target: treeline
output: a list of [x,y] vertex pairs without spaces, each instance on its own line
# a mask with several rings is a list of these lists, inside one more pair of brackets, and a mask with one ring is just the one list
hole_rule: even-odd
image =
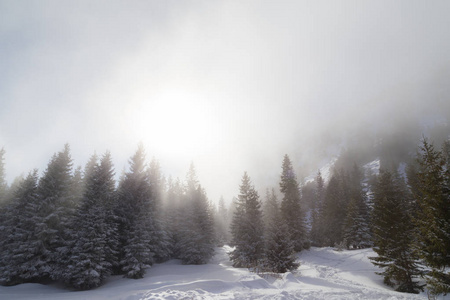
[[286,155],[283,160],[280,184],[280,190],[283,195],[282,200],[279,204],[274,189],[267,191],[265,204],[263,209],[259,196],[247,173],[244,173],[240,187],[240,193],[234,203],[235,207],[231,223],[231,239],[230,244],[236,248],[229,254],[234,267],[245,267],[257,272],[269,272],[282,273],[296,269],[299,265],[296,261],[295,253],[310,247],[308,236],[304,210],[301,206],[301,198],[300,189],[290,158]]
[[[230,256],[235,267],[245,267],[264,272],[284,272],[295,269],[299,266],[295,258],[296,253],[313,246],[319,247],[334,246],[351,249],[371,247],[373,244],[370,219],[371,210],[367,196],[367,190],[363,183],[364,176],[355,164],[350,173],[341,170],[334,173],[327,186],[319,172],[314,182],[307,186],[301,187],[297,178],[289,156],[285,155],[282,164],[282,169],[279,185],[279,190],[282,196],[279,201],[275,187],[267,190],[264,201],[260,201],[260,197],[246,172],[243,177],[238,198],[234,200],[234,211],[231,222],[231,237],[230,244],[235,247]],[[306,198],[311,198],[310,205],[306,205]]]
[[206,264],[214,253],[214,247],[226,244],[233,246],[230,258],[234,267],[245,267],[257,272],[285,272],[298,268],[295,254],[311,246],[356,249],[372,247],[378,256],[370,258],[379,267],[385,283],[402,292],[418,293],[424,287],[420,277],[424,277],[431,294],[450,293],[450,142],[445,142],[440,152],[424,139],[415,161],[409,163],[405,173],[399,173],[397,167],[381,170],[378,175],[366,176],[358,165],[337,168],[326,183],[319,172],[314,181],[302,186],[297,178],[291,161],[287,155],[283,158],[279,187],[267,190],[262,201],[247,172],[243,175],[238,197],[227,207],[222,197],[216,210],[208,200],[196,177],[194,167],[189,168],[185,181],[165,179],[157,162],[146,163],[142,145],[130,159],[130,167],[116,185],[110,153],[106,153],[100,158],[94,155],[83,170],[79,168],[73,169],[68,146],[53,156],[41,179],[35,170],[8,188],[4,179],[3,149],[0,153],[0,282],[4,285],[55,280],[61,281],[76,289],[87,289],[99,286],[109,275],[120,274],[130,278],[143,278],[146,269],[154,263],[174,258],[179,259],[185,264]]
[[382,275],[386,284],[401,292],[417,293],[425,287],[420,278],[424,277],[430,294],[446,294],[450,292],[450,142],[445,142],[441,151],[435,150],[425,139],[414,161],[410,162],[405,173],[399,173],[396,167],[391,170],[380,170],[378,175],[365,176],[356,164],[347,169],[341,168],[335,171],[326,185],[319,171],[314,182],[300,188],[288,155],[284,158],[279,186],[282,198],[280,203],[274,189],[267,192],[265,201],[261,208],[258,194],[245,173],[243,177],[239,196],[235,201],[236,206],[231,225],[231,243],[236,249],[230,254],[234,266],[277,272],[285,272],[299,267],[293,258],[294,253],[308,248],[310,244],[317,247],[335,247],[339,249],[358,249],[372,247],[378,256],[369,258],[382,270],[378,274]]
[[59,280],[76,289],[88,289],[99,286],[110,275],[121,274],[129,278],[143,278],[146,269],[154,263],[174,258],[180,259],[184,264],[205,264],[214,254],[215,238],[212,208],[202,188],[196,178],[194,167],[190,168],[186,180],[183,184],[178,180],[165,182],[157,162],[146,163],[144,150],[141,145],[130,160],[129,172],[124,173],[116,187],[114,170],[109,151],[100,158],[93,154],[83,171],[79,168],[73,170],[69,146],[65,145],[63,150],[52,157],[42,177],[38,178],[37,170],[30,172],[26,178],[18,181],[8,189],[4,179],[3,149],[0,158],[0,254],[0,282],[4,285],[13,285],[28,282],[42,283]]

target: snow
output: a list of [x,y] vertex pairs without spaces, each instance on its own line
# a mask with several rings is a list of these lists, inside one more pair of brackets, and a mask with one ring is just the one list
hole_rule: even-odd
[[378,175],[380,170],[380,159],[378,158],[368,163],[363,166],[364,174],[366,178],[371,174]]
[[[333,168],[338,158],[337,156],[332,158],[319,169],[320,172],[323,180],[324,180],[325,183],[328,182],[331,177]],[[317,172],[305,178],[305,184],[311,182],[312,182],[316,179],[317,173]]]
[[[229,246],[216,248],[216,253],[210,263],[205,265],[182,265],[179,260],[172,260],[162,264],[157,264],[150,268],[143,279],[135,280],[114,276],[107,280],[105,284],[98,288],[88,291],[70,291],[57,284],[46,285],[36,284],[26,284],[10,287],[0,286],[0,299],[13,299],[17,300],[30,299],[61,299],[65,300],[86,299],[121,299],[125,300],[178,299],[314,299],[427,299],[426,292],[418,295],[399,293],[383,285],[381,276],[374,274],[378,269],[371,264],[368,257],[376,255],[372,249],[355,250],[338,252],[330,248],[313,248],[298,255],[301,265],[296,272],[282,274],[276,277],[268,275],[261,277],[244,269],[233,268],[226,253],[232,250]],[[450,299],[449,295],[438,299]]]
[[407,177],[406,170],[408,165],[406,164],[408,163],[402,162],[401,162],[398,167],[397,171],[401,177],[402,178],[407,181]]

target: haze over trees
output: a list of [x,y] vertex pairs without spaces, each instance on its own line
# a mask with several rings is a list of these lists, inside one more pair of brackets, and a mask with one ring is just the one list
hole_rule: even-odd
[[264,228],[262,214],[261,203],[257,192],[251,182],[247,173],[244,173],[240,187],[240,192],[236,204],[236,208],[231,225],[231,229],[232,239],[231,243],[235,248],[230,254],[230,258],[233,263],[233,266],[237,267],[256,268],[261,265],[264,257]]
[[424,262],[432,270],[426,275],[427,283],[431,288],[431,292],[435,294],[450,293],[450,193],[450,141],[445,142],[441,151],[437,151],[434,146],[425,139],[420,149],[419,165],[417,193],[415,195],[417,203],[417,212],[415,218],[415,223],[417,227],[415,244],[417,252]]
[[289,228],[287,222],[282,217],[277,197],[273,188],[271,192],[267,191],[266,197],[265,208],[264,212],[266,217],[265,228],[266,251],[265,258],[265,266],[267,270],[277,273],[283,273],[297,269],[299,264],[296,260],[294,248],[294,243],[290,237]]
[[293,243],[296,252],[309,248],[309,240],[307,236],[307,231],[305,221],[305,212],[301,206],[301,197],[299,184],[290,159],[288,155],[285,155],[282,164],[282,170],[280,184],[280,190],[283,195],[281,203],[281,213],[282,217],[287,223],[289,230],[289,237]]
[[449,257],[450,215],[450,142],[446,141],[440,151],[424,139],[416,157],[401,174],[397,169],[381,169],[379,174],[367,175],[361,165],[340,163],[340,167],[333,170],[328,181],[324,180],[320,171],[312,182],[300,185],[288,154],[283,157],[278,192],[276,188],[267,189],[262,201],[247,172],[243,175],[237,196],[228,208],[222,197],[217,208],[209,200],[197,177],[194,165],[190,166],[184,182],[164,177],[156,160],[147,163],[144,147],[140,145],[129,161],[129,168],[116,183],[111,154],[107,152],[100,157],[94,154],[83,169],[73,167],[69,144],[53,155],[40,178],[36,169],[10,186],[6,184],[5,175],[4,150],[0,150],[0,284],[13,285],[30,282],[45,283],[53,281],[63,282],[69,287],[82,290],[98,287],[112,274],[135,279],[142,278],[151,265],[178,258],[182,264],[207,264],[213,256],[215,247],[229,244],[235,248],[229,253],[233,267],[246,268],[258,273],[283,273],[296,270],[299,266],[296,254],[311,247],[334,247],[339,251],[372,247],[377,255],[371,258],[374,265],[378,266],[386,284],[401,292],[418,293],[426,286],[431,295],[450,293]]
[[400,178],[398,174],[387,171],[383,171],[379,176],[374,189],[374,207],[372,212],[374,241],[374,250],[379,256],[371,258],[373,263],[384,270],[378,274],[383,275],[385,284],[395,287],[397,291],[413,293],[418,293],[421,287],[417,280],[421,273],[417,264],[418,258],[413,248],[413,243],[414,227],[412,223],[412,219],[413,211],[411,195],[407,191],[405,182]]
[[[180,258],[184,263],[191,264],[205,263],[211,258],[215,241],[213,235],[214,229],[208,201],[204,192],[196,182],[190,181],[180,193],[185,201],[188,215],[182,218],[190,223],[183,224],[184,230],[189,230],[184,241],[177,241],[176,246],[171,244],[169,230],[163,226],[161,203],[164,189],[156,162],[147,165],[145,158],[145,152],[141,144],[130,160],[130,169],[122,177],[117,187],[110,153],[106,152],[100,159],[95,155],[90,158],[82,175],[79,168],[73,169],[69,146],[65,145],[64,149],[53,156],[40,180],[35,169],[11,192],[10,198],[1,202],[1,235],[0,282],[4,285],[12,285],[29,282],[47,282],[51,280],[61,281],[76,289],[89,289],[101,285],[107,277],[113,274],[121,274],[129,278],[143,278],[146,269],[156,262],[161,262],[171,258]],[[196,176],[192,166],[189,174],[191,179]]]

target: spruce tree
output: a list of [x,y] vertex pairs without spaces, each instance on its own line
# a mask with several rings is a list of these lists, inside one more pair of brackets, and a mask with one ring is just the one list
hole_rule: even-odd
[[129,162],[130,166],[130,170],[124,174],[119,185],[118,196],[118,200],[116,204],[116,213],[119,219],[120,248],[121,250],[119,258],[121,269],[125,277],[135,279],[144,277],[145,269],[153,263],[153,253],[149,252],[147,247],[150,240],[149,233],[144,227],[145,215],[150,212],[150,188],[145,165],[145,152],[142,144],[140,144],[136,152],[131,158]]
[[113,266],[117,264],[117,242],[118,238],[117,233],[117,225],[112,217],[113,207],[115,196],[115,191],[114,172],[109,151],[103,156],[100,164],[95,163],[97,159],[95,154],[91,159],[86,168],[87,177],[85,179],[86,187],[81,204],[74,219],[74,225],[77,229],[72,236],[73,241],[68,266],[64,274],[64,279],[68,284],[77,289],[88,289],[99,286],[112,272]]
[[265,232],[265,259],[264,268],[272,272],[279,273],[284,273],[298,268],[299,264],[296,260],[293,243],[289,235],[289,229],[286,223],[282,218],[277,198],[273,188],[272,192],[267,194],[265,205],[265,217],[267,222]]
[[105,234],[105,250],[106,260],[112,267],[113,272],[119,265],[119,236],[117,218],[114,211],[117,204],[117,195],[115,178],[115,173],[110,152],[108,151],[100,158],[100,163],[95,174],[99,203],[103,210],[106,218],[104,220],[106,229]]
[[290,236],[294,244],[294,251],[300,251],[304,249],[309,248],[309,244],[305,220],[305,214],[300,203],[300,188],[291,162],[287,154],[286,156],[285,154],[282,165],[282,171],[280,185],[280,190],[283,195],[283,198],[281,204],[281,213],[283,218],[286,222],[288,224]]
[[418,227],[417,236],[417,248],[420,256],[431,270],[427,275],[427,280],[430,290],[433,294],[446,294],[450,292],[450,197],[450,158],[448,150],[448,144],[444,147],[442,152],[436,151],[433,145],[424,140],[421,149],[421,155],[419,160],[420,166],[420,171],[418,175],[419,183],[419,191],[416,196],[419,207],[416,222]]
[[125,277],[135,279],[143,278],[145,274],[145,269],[150,267],[153,263],[153,259],[154,253],[151,252],[148,246],[150,242],[150,235],[146,228],[148,220],[146,214],[143,212],[137,212],[134,216],[135,219],[126,230],[126,236],[124,236],[124,242],[122,258],[120,262]]
[[239,194],[231,226],[232,240],[232,244],[236,248],[229,254],[234,267],[241,267],[257,269],[261,266],[264,255],[264,227],[262,219],[261,205],[259,200],[259,196],[251,182],[250,178],[245,171],[243,176]]
[[73,199],[70,194],[70,190],[72,183],[72,161],[70,155],[70,149],[67,143],[63,150],[53,156],[39,182],[37,191],[39,202],[37,213],[36,211],[35,236],[40,244],[39,248],[32,259],[36,260],[36,265],[39,279],[44,281],[50,278],[55,280],[61,278],[64,271],[67,258],[66,253],[67,246],[66,241],[69,235],[71,218],[73,217],[75,207]]
[[334,174],[331,178],[328,184],[325,192],[323,210],[323,215],[321,219],[323,223],[323,242],[325,246],[333,246],[342,242],[343,240],[343,230],[347,206],[343,193],[342,187],[338,178],[339,175]]
[[152,226],[151,226],[155,231],[151,235],[150,248],[154,255],[155,262],[163,262],[169,259],[171,255],[171,247],[168,234],[165,229],[162,210],[162,199],[165,185],[159,162],[154,158],[153,158],[147,170],[150,187],[151,199],[150,203],[152,204],[151,209],[153,213]]
[[0,259],[0,283],[4,285],[13,285],[21,283],[34,281],[39,276],[33,258],[34,254],[39,248],[38,242],[34,236],[35,216],[38,207],[37,190],[37,183],[38,181],[37,170],[33,170],[19,185],[14,194],[12,202],[8,205],[3,216],[6,222],[3,223],[2,230],[4,236],[0,241],[1,254]]
[[403,180],[388,171],[383,171],[379,176],[377,183],[374,190],[373,227],[373,236],[374,250],[379,256],[370,258],[373,264],[383,269],[383,271],[376,274],[383,275],[385,284],[396,288],[398,292],[418,293],[421,287],[417,281],[413,280],[421,274],[417,265],[417,257],[412,248],[414,227],[411,221],[411,210],[409,198]]
[[276,217],[274,216],[280,214],[280,209],[276,193],[274,188],[270,189],[267,188],[264,202],[262,206],[263,210],[263,222],[265,227],[265,233],[267,233],[266,229],[270,228],[271,221]]
[[355,163],[350,178],[349,191],[350,201],[348,205],[346,218],[344,224],[344,238],[347,248],[366,248],[372,246],[371,240],[369,208],[368,207],[366,194],[363,189],[362,182],[362,175]]
[[152,187],[149,179],[149,175],[145,161],[145,152],[142,144],[140,144],[137,151],[130,160],[130,170],[124,174],[119,186],[118,199],[116,206],[116,212],[119,222],[119,230],[121,247],[120,260],[121,270],[125,273],[125,277],[132,278],[142,278],[145,273],[145,269],[150,266],[155,262],[155,253],[162,248],[161,244],[166,242],[165,237],[156,219],[155,202],[152,192]]
[[206,264],[214,254],[214,244],[215,240],[213,219],[212,212],[205,193],[199,184],[193,163],[190,168],[186,177],[186,184],[185,193],[183,199],[183,213],[181,222],[179,246],[179,257],[183,264]]
[[319,246],[319,247],[324,245],[324,230],[323,213],[325,190],[324,181],[321,175],[320,170],[317,175],[315,180],[316,186],[314,197],[314,203],[311,214],[312,216],[312,223],[310,235],[312,245],[315,246]]

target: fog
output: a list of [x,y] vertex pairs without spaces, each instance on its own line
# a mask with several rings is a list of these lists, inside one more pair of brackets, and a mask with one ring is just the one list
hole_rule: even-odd
[[65,142],[70,144],[75,165],[84,165],[94,152],[111,151],[118,176],[126,167],[128,159],[135,151],[139,142],[144,142],[148,157],[159,159],[164,175],[183,178],[191,162],[195,164],[199,179],[211,200],[217,200],[222,194],[227,200],[236,195],[242,174],[247,171],[258,189],[277,185],[283,154],[289,154],[300,174],[316,170],[350,141],[391,134],[419,136],[438,123],[448,130],[450,108],[450,1],[117,1],[0,1],[0,146],[6,149],[5,162],[8,182],[34,168],[44,171],[52,154],[62,149]]

